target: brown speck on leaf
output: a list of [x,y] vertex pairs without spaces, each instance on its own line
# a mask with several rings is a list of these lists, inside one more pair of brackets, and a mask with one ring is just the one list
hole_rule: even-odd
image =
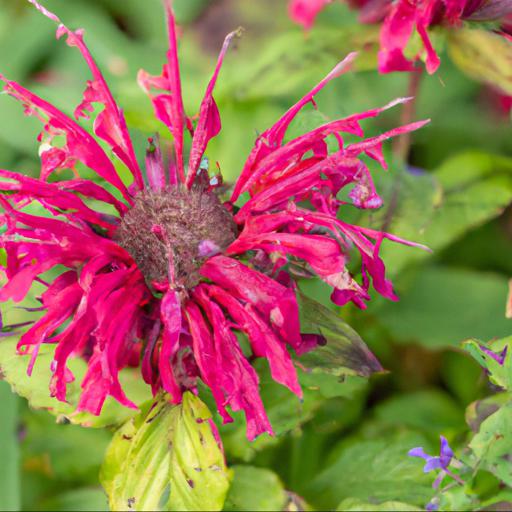
[[193,480],[191,479],[187,479],[187,481],[188,485],[192,488],[194,488],[194,484],[195,485]]
[[193,469],[197,472],[201,472],[202,470],[202,468],[198,467],[196,467]]
[[125,434],[123,434],[122,437],[123,441],[124,440],[130,441],[132,438],[133,437]]
[[127,505],[129,509],[132,509],[136,501],[135,497],[132,497],[127,500]]

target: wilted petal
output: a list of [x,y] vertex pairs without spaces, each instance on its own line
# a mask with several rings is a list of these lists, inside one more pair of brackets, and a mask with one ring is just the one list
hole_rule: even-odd
[[300,397],[303,395],[299,385],[295,368],[282,340],[278,336],[263,319],[253,306],[247,303],[243,304],[237,300],[229,293],[217,286],[208,285],[205,292],[226,309],[238,328],[247,334],[254,354],[259,357],[264,357],[268,360],[272,377],[275,381],[284,385]]
[[57,31],[57,37],[67,34],[67,45],[78,48],[90,69],[94,79],[88,82],[82,103],[75,109],[75,118],[83,117],[88,118],[90,113],[94,110],[92,103],[97,102],[103,105],[104,109],[97,117],[94,124],[94,130],[96,135],[106,141],[111,147],[113,151],[125,164],[131,172],[139,188],[143,188],[142,175],[136,159],[124,116],[114,99],[103,76],[84,41],[82,30],[72,31],[65,26],[58,17],[44,8],[36,0],[29,0],[35,7],[48,17],[59,24]]
[[219,255],[208,260],[201,269],[201,274],[229,292],[253,305],[257,310],[261,312],[283,339],[293,347],[300,344],[298,306],[294,292],[261,273],[251,269],[234,259]]
[[195,289],[194,298],[205,312],[212,329],[216,358],[211,364],[217,366],[213,370],[217,375],[218,380],[226,396],[226,401],[234,411],[243,410],[247,419],[247,437],[251,440],[264,432],[273,433],[262,403],[259,393],[259,379],[257,374],[245,357],[220,307],[208,298],[203,289]]
[[198,122],[194,132],[190,153],[187,179],[187,183],[189,187],[193,184],[198,169],[209,141],[219,133],[221,129],[221,121],[218,109],[212,94],[227,50],[232,40],[237,35],[236,31],[230,33],[225,39],[220,53],[214,73],[208,85],[200,107]]
[[[75,161],[81,162],[119,190],[127,201],[131,202],[131,197],[126,187],[122,182],[117,173],[114,166],[102,148],[90,134],[74,121],[55,107],[21,86],[15,82],[11,81],[0,75],[0,79],[6,84],[4,90],[23,104],[27,115],[35,115],[44,123],[44,132],[49,138],[50,143],[55,136],[60,135],[65,136],[66,141],[64,146],[58,150],[63,156],[58,161],[58,167],[47,167],[43,169],[42,179],[46,179],[55,169],[63,167],[72,167]],[[49,151],[56,149],[49,146],[42,153],[42,157]]]

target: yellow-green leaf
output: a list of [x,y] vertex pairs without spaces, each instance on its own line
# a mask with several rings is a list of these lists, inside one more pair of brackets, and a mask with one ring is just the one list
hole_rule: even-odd
[[462,71],[476,80],[493,85],[501,89],[505,94],[512,94],[512,43],[504,37],[491,31],[487,30],[463,28],[463,29],[451,31],[448,41],[448,47],[451,58]]
[[223,454],[216,440],[210,424],[211,414],[199,398],[190,393],[185,393],[182,404],[173,406],[165,398],[145,407],[141,414],[125,423],[116,433],[108,450],[101,474],[101,481],[107,493],[111,510],[221,510],[229,487],[230,475],[226,467]]
[[[16,350],[17,338],[13,337],[0,339],[0,374],[4,380],[10,384],[14,392],[27,399],[32,408],[44,409],[57,416],[73,423],[89,427],[101,427],[121,424],[129,418],[136,415],[137,411],[123,406],[112,398],[108,397],[99,416],[95,416],[85,412],[76,413],[76,409],[81,391],[80,385],[87,368],[87,364],[82,358],[71,358],[68,365],[76,380],[68,384],[67,397],[67,402],[62,402],[50,396],[49,386],[52,374],[51,367],[55,346],[42,344],[32,375],[27,375],[27,367],[30,355],[17,355]],[[129,398],[137,404],[145,403],[151,396],[149,386],[142,380],[139,370],[125,369],[120,374],[120,381]]]

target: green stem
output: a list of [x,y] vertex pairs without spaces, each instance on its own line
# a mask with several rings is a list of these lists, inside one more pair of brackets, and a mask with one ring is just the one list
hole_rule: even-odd
[[[416,103],[419,92],[422,74],[423,74],[422,68],[418,68],[416,71],[410,72],[407,92],[407,96],[414,98],[403,105],[400,121],[400,125],[410,124],[414,119],[416,112]],[[396,158],[402,162],[407,163],[409,155],[411,143],[411,132],[403,134],[394,140],[393,151]]]

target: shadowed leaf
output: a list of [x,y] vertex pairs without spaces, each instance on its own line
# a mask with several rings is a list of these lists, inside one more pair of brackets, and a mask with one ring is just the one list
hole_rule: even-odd
[[343,319],[324,306],[300,293],[299,300],[301,320],[301,330],[303,334],[310,334],[319,335],[325,339],[325,344],[301,356],[299,360],[300,364],[306,371],[325,373],[340,377],[346,375],[358,375],[364,377],[368,377],[374,373],[382,371],[382,367],[361,338]]

